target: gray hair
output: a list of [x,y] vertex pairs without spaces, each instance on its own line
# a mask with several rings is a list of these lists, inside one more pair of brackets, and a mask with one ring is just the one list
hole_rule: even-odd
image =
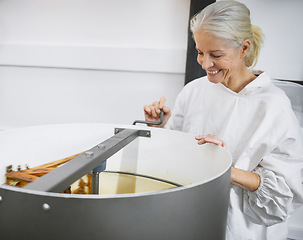
[[227,40],[232,47],[240,47],[245,39],[249,39],[252,43],[248,53],[245,57],[245,63],[247,67],[253,66],[256,64],[263,41],[263,35],[259,27],[251,25],[250,14],[250,10],[243,4],[239,2],[230,0],[228,1],[219,1],[209,5],[200,12],[193,17],[190,22],[190,28],[193,34],[200,32],[207,32],[217,37],[222,39]]

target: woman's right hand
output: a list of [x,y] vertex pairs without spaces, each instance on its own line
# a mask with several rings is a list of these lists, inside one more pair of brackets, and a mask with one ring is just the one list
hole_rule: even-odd
[[150,105],[145,105],[144,108],[145,119],[146,121],[159,122],[160,120],[160,110],[162,109],[164,114],[163,115],[163,121],[161,125],[151,125],[149,126],[159,127],[163,128],[166,124],[171,115],[171,111],[169,107],[165,106],[166,99],[165,97],[161,97],[159,101],[156,101],[154,102]]

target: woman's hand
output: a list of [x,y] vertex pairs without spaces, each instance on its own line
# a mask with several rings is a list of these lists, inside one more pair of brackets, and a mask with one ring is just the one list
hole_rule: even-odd
[[156,125],[152,125],[150,126],[159,127],[164,127],[171,115],[171,111],[169,107],[165,106],[166,99],[165,97],[161,97],[159,101],[156,101],[154,102],[150,105],[145,105],[144,107],[145,119],[146,121],[159,122],[160,120],[160,110],[162,109],[164,114],[163,115],[163,120],[162,124],[157,126]]
[[195,138],[198,142],[199,146],[200,145],[207,143],[211,143],[222,146],[223,147],[226,149],[227,149],[227,147],[224,141],[220,139],[217,136],[209,134],[207,135],[196,136]]
[[[259,175],[255,173],[250,172],[233,167],[231,169],[231,183],[236,186],[240,187],[246,190],[251,192],[255,191],[259,188],[261,180]],[[197,143],[201,145],[207,143],[212,143],[218,145],[220,145],[226,149],[227,149],[227,147],[224,141],[219,139],[217,136],[208,134],[209,135],[204,135],[195,137],[195,139],[199,142]]]

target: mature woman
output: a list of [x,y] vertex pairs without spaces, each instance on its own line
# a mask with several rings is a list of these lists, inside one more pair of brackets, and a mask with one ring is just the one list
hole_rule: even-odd
[[262,34],[259,28],[250,24],[250,12],[245,5],[235,1],[220,1],[210,5],[194,17],[191,21],[191,29],[198,53],[197,61],[206,72],[207,76],[195,80],[186,85],[177,98],[175,104],[173,112],[166,106],[164,97],[150,105],[144,106],[146,121],[157,121],[162,108],[164,112],[164,120],[161,127],[187,132],[195,134],[198,144],[213,143],[226,147],[233,157],[233,164],[231,178],[232,188],[230,194],[230,203],[228,217],[226,239],[287,239],[287,219],[303,201],[301,181],[301,170],[303,166],[303,140],[302,131],[291,108],[290,101],[282,91],[273,85],[268,75],[263,73],[257,77],[248,69],[256,63],[262,41]]

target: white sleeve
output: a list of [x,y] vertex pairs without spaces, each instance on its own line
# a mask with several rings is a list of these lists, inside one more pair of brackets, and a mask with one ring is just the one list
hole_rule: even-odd
[[276,148],[269,155],[264,157],[260,164],[253,172],[259,174],[261,181],[259,188],[253,192],[245,191],[244,193],[243,210],[245,214],[251,217],[261,224],[265,224],[267,227],[286,220],[303,202],[302,181],[301,171],[303,167],[303,156],[302,145],[302,141],[295,141],[295,139],[288,139],[282,143],[282,147]]

